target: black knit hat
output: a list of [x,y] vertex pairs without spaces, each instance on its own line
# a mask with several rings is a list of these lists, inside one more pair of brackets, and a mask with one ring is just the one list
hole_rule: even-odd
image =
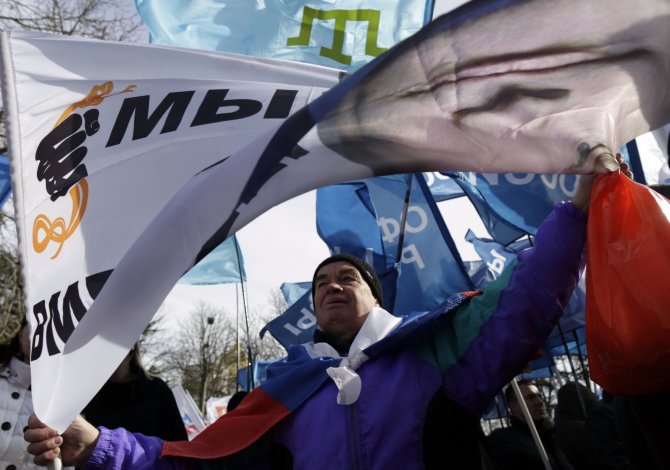
[[374,270],[369,264],[357,257],[347,254],[338,254],[327,258],[318,265],[314,273],[312,283],[312,300],[314,300],[315,290],[315,283],[314,281],[320,269],[326,265],[336,262],[345,262],[351,264],[358,270],[362,277],[369,286],[373,295],[381,307],[383,304],[383,290],[379,279]]

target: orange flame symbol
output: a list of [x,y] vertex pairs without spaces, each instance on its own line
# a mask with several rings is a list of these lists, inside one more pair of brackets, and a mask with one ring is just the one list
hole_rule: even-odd
[[[55,259],[60,254],[64,243],[77,229],[86,210],[88,197],[88,183],[84,177],[77,184],[71,187],[68,193],[72,201],[72,208],[69,223],[61,216],[51,221],[46,214],[40,214],[34,219],[32,238],[34,251],[41,253],[53,242],[59,246],[51,259]],[[107,97],[134,91],[137,85],[129,85],[120,92],[113,93],[113,82],[107,81],[100,85],[94,85],[89,92],[83,99],[68,106],[59,118],[53,128],[55,128],[71,115],[76,109],[100,105]]]

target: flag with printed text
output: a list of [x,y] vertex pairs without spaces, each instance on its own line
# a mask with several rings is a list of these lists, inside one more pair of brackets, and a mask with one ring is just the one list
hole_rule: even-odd
[[306,0],[296,1],[268,0],[261,2],[246,0],[232,0],[224,2],[214,2],[203,0],[138,0],[136,4],[139,13],[150,32],[150,41],[155,44],[171,45],[312,63],[352,71],[381,54],[397,43],[417,32],[432,15],[432,0]]
[[387,174],[442,171],[522,173],[586,173],[592,170],[596,157],[670,121],[670,95],[664,92],[670,68],[670,4],[665,0],[619,1],[614,9],[608,0],[494,0],[471,2],[439,18],[342,80],[339,71],[300,63],[164,47],[123,44],[19,32],[2,34],[2,85],[12,165],[20,177],[13,181],[32,340],[33,393],[36,411],[42,420],[62,431],[117,366],[179,278],[229,236],[274,205],[316,187]]
[[[396,314],[430,309],[438,305],[455,292],[471,290],[472,286],[468,277],[457,249],[446,227],[422,174],[410,174],[371,178],[317,190],[317,230],[332,252],[353,254],[368,261],[380,276],[384,293],[384,307]],[[403,213],[406,221],[402,227]]]

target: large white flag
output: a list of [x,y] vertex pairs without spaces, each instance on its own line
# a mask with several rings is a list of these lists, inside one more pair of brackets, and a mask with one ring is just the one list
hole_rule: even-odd
[[[231,156],[192,177],[159,213],[125,253],[88,310],[63,347],[49,354],[49,335],[58,331],[53,309],[31,304],[32,323],[39,323],[33,337],[35,364],[47,379],[41,379],[37,413],[52,426],[63,429],[114,368],[180,276],[221,241],[267,209],[306,190],[351,179],[398,172],[449,170],[519,172],[589,172],[598,154],[670,121],[670,95],[665,87],[670,73],[670,2],[666,0],[620,0],[613,9],[609,0],[501,1],[471,3],[434,22],[286,118],[264,128],[266,116],[284,116],[273,103],[294,102],[284,85],[274,88],[261,105],[252,106],[249,95],[232,95],[233,88],[213,86],[211,103],[199,98],[192,109],[183,94],[191,89],[178,78],[194,67],[185,51],[166,80],[155,79],[164,100],[141,103],[124,95],[140,74],[117,56],[110,60],[103,54],[111,45],[101,45],[101,52],[72,53],[65,39],[34,45],[25,36],[9,41],[5,55],[18,57],[12,46],[24,43],[22,52],[36,62],[40,55],[64,73],[60,78],[44,77],[37,70],[29,77],[58,87],[63,95],[72,86],[67,78],[81,78],[75,57],[94,61],[93,77],[103,81],[114,71],[132,78],[116,78],[115,87],[100,108],[115,98],[119,100],[111,119],[88,122],[83,109],[78,140],[71,143],[72,153],[57,163],[72,166],[71,172],[55,181],[48,179],[54,168],[39,163],[61,148],[58,134],[47,140],[45,154],[34,145],[29,153],[12,148],[13,158],[34,159],[32,175],[43,175],[40,197],[23,195],[21,200],[65,200],[64,193],[82,185],[68,186],[69,178],[87,179],[77,169],[90,157],[76,150],[98,135],[103,135],[101,149],[113,163],[110,168],[117,194],[125,191],[123,179],[134,180],[123,168],[134,147],[160,141],[160,151],[144,164],[152,173],[140,182],[151,188],[161,184],[163,155],[178,147],[181,158],[193,158],[201,152],[219,150],[219,157]],[[251,120],[261,134],[242,149],[230,149],[220,134],[199,149],[199,139],[190,133],[194,127],[218,126],[221,115],[234,133],[243,119],[227,122],[233,116]],[[12,131],[13,143],[32,131],[46,138],[55,122],[34,109],[53,93],[42,96],[24,96],[31,105],[9,110],[26,129]],[[67,292],[67,281],[35,297],[29,284],[29,298],[48,303],[53,292]],[[105,230],[83,230],[84,218],[72,237],[105,237]],[[19,201],[30,223],[42,212]],[[73,69],[64,68],[57,56],[67,55]],[[82,282],[72,289],[71,297],[84,290]],[[283,71],[289,64],[265,62]],[[141,60],[150,64],[151,47]],[[34,282],[46,284],[46,271]],[[26,76],[15,65],[14,77]],[[193,112],[181,120],[180,109]],[[134,132],[124,132],[132,119]],[[76,192],[71,205],[83,198]],[[83,92],[74,103],[85,102]],[[71,97],[59,109],[70,107]],[[66,241],[59,256],[66,256]],[[59,230],[52,237],[61,241]]]
[[[29,318],[33,330],[32,363],[35,408],[40,417],[52,423],[52,409],[77,413],[110,374],[120,352],[132,344],[133,333],[124,341],[84,350],[95,366],[81,369],[76,379],[61,370],[65,344],[100,290],[109,273],[155,215],[184,183],[203,169],[222,160],[338,82],[340,72],[326,68],[232,55],[97,41],[32,33],[12,32],[3,37],[3,87],[12,158],[14,191]],[[131,310],[115,312],[114,321],[135,332],[145,320]],[[61,379],[70,382],[69,390],[61,394],[52,392]],[[131,290],[151,289],[152,275]]]

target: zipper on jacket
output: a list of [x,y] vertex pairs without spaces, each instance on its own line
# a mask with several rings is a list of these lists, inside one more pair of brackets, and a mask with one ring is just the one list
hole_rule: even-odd
[[351,451],[352,470],[361,470],[363,469],[359,435],[358,434],[356,410],[356,403],[347,406],[347,427],[349,444]]

